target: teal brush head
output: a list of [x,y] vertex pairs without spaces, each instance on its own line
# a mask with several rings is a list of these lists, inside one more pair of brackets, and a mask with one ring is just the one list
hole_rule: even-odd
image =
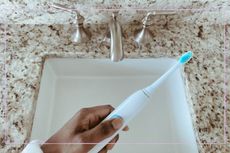
[[189,51],[187,52],[180,57],[179,61],[181,64],[185,64],[186,63],[191,59],[193,54],[192,51]]

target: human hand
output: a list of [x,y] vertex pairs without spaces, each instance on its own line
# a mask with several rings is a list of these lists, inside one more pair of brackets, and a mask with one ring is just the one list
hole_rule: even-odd
[[[114,109],[111,105],[103,105],[89,108],[83,108],[78,112],[57,132],[42,145],[41,148],[44,153],[87,153],[98,143],[112,135],[119,129],[123,126],[123,121],[121,118],[117,118],[101,122],[104,118],[110,114]],[[115,144],[119,138],[118,134],[114,139],[101,150],[100,153],[107,153],[107,151],[112,149]],[[125,127],[122,131],[127,131],[129,127]]]

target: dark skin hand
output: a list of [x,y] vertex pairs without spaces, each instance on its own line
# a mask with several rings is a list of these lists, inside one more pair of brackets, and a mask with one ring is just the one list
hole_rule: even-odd
[[[98,143],[112,135],[119,129],[123,126],[123,122],[122,118],[115,118],[107,121],[101,122],[104,118],[110,114],[114,109],[111,105],[103,105],[101,106],[91,107],[82,109],[73,116],[63,127],[44,143],[41,147],[44,153],[87,153]],[[110,141],[110,143],[105,146],[99,153],[106,153],[113,148],[113,147],[119,138],[118,134],[114,139]],[[122,131],[127,131],[129,127],[125,127]]]

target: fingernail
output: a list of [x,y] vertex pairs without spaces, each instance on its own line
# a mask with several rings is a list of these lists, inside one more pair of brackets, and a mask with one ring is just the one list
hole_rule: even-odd
[[113,128],[117,130],[117,129],[121,128],[123,124],[123,120],[121,118],[117,118],[113,120],[112,123]]
[[112,144],[109,144],[105,147],[109,150],[112,150],[113,146]]
[[128,131],[129,129],[129,127],[127,126],[122,130],[124,131]]

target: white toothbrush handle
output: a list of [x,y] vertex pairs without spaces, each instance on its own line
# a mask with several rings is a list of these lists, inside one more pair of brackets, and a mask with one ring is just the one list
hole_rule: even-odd
[[154,92],[156,88],[160,86],[161,84],[162,83],[174,72],[182,65],[180,62],[178,62],[174,65],[166,72],[159,78],[153,83],[144,89],[143,90],[149,95],[150,95]]
[[108,138],[102,141],[92,148],[89,152],[90,153],[97,153],[114,138],[128,123],[131,120],[144,108],[146,104],[150,101],[148,95],[145,94],[143,90],[140,90],[134,93],[130,96],[121,104],[108,116],[104,119],[104,121],[107,120],[117,117],[117,116],[122,117],[122,118],[124,121],[123,125],[118,131]]
[[104,121],[107,120],[111,119],[117,116],[118,116],[122,117],[124,121],[123,125],[118,131],[108,138],[99,143],[90,150],[89,153],[97,153],[107,144],[127,125],[129,121],[133,119],[145,106],[150,100],[149,97],[155,90],[156,88],[160,86],[162,82],[163,82],[175,71],[183,64],[185,63],[191,58],[192,54],[191,52],[188,52],[180,58],[180,60],[165,73],[157,80],[154,83],[147,87],[134,93],[130,96],[121,104],[107,117],[106,117]]

